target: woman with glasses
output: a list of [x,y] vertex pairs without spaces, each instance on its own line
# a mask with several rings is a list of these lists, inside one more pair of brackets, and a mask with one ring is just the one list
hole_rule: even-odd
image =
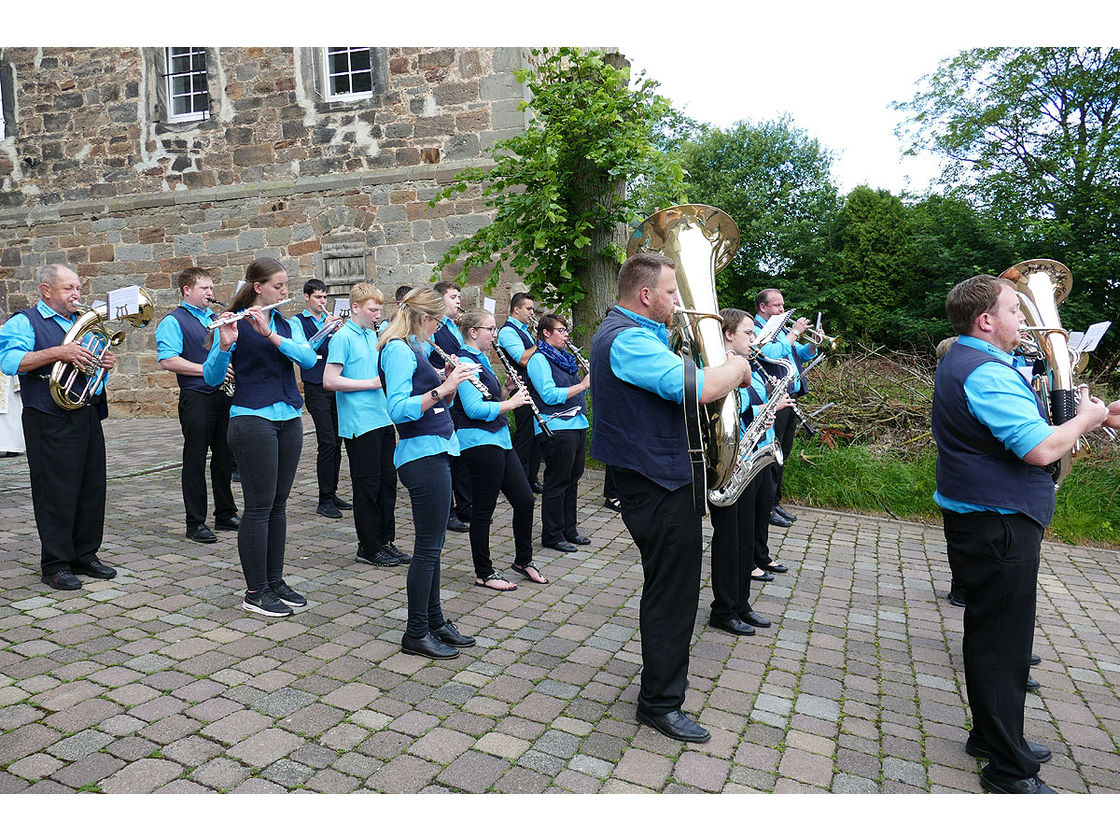
[[587,421],[584,395],[590,384],[589,375],[580,377],[575,357],[565,350],[569,334],[568,323],[559,315],[549,314],[539,318],[537,352],[529,360],[527,370],[533,398],[554,434],[541,438],[543,460],[545,464],[541,512],[543,547],[565,552],[574,552],[581,546],[590,544],[590,540],[579,534],[576,525],[578,483],[584,469]]

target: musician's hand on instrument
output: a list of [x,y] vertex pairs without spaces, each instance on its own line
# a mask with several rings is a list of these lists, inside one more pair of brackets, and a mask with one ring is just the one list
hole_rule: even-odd
[[247,311],[247,317],[255,330],[261,335],[266,337],[270,335],[272,330],[269,319],[260,306],[252,306]]
[[238,334],[238,327],[236,322],[223,323],[218,329],[219,335],[220,349],[224,351],[228,351],[236,341]]
[[115,354],[109,351],[106,351],[101,358],[100,367],[106,370],[109,370],[113,368],[116,362],[116,358]]
[[806,317],[801,317],[796,320],[790,328],[791,337],[796,338],[800,337],[803,332],[811,326],[810,322]]
[[1108,404],[1107,408],[1109,413],[1104,425],[1110,428],[1116,429],[1120,429],[1120,400],[1117,400],[1112,403]]
[[796,402],[789,393],[785,393],[776,405],[776,410],[779,411],[794,406]]
[[72,342],[61,345],[57,348],[58,352],[58,361],[68,362],[82,368],[88,368],[96,364],[96,357],[85,347],[77,342]]
[[532,402],[531,397],[526,389],[519,389],[512,394],[509,401],[511,404],[510,408],[513,409],[529,405]]
[[1083,417],[1091,423],[1089,430],[1095,429],[1105,424],[1110,415],[1110,408],[1100,399],[1089,394],[1088,385],[1080,385],[1080,399],[1077,409],[1077,417]]

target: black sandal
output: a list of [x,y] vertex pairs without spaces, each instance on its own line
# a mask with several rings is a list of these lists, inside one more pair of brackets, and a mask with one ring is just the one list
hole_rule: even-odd
[[[533,563],[529,563],[524,566],[520,567],[515,564],[509,568],[518,573],[531,582],[542,585],[550,582],[548,580]],[[528,571],[530,568],[537,572],[541,579],[537,580],[530,575]]]
[[[492,573],[485,577],[481,583],[476,579],[475,585],[479,587],[486,588],[498,592],[509,592],[517,589],[517,585],[512,583],[502,576],[493,571]],[[510,584],[509,588],[502,588],[494,587],[487,585],[492,581],[501,581],[505,583]]]

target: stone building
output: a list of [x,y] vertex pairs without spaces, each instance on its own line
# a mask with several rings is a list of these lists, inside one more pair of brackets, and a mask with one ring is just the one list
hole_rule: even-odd
[[[376,281],[390,303],[397,285],[430,283],[434,265],[453,243],[491,220],[477,192],[429,207],[427,202],[465,166],[487,166],[486,149],[525,128],[526,115],[518,107],[527,94],[512,72],[529,61],[522,48],[4,48],[0,49],[0,314],[6,316],[36,301],[35,268],[51,262],[67,263],[86,281],[85,303],[123,285],[142,284],[155,298],[157,320],[179,303],[174,277],[191,264],[215,269],[218,299],[229,300],[249,261],[266,256],[280,260],[288,270],[293,301],[284,314],[298,313],[303,280],[324,279],[334,295],[346,295],[353,281]],[[128,332],[109,391],[113,415],[173,412],[175,378],[157,365],[153,326]],[[464,293],[464,305],[481,302],[480,289],[472,284]],[[509,290],[496,289],[500,313],[505,308]]]

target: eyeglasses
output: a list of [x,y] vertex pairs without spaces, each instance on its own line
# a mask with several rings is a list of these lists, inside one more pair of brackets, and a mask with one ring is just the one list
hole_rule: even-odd
[[570,334],[570,331],[568,327],[558,326],[551,332],[557,332],[565,334]]
[[498,332],[496,326],[488,326],[484,327],[477,327],[474,329],[482,330],[486,330],[494,333]]

